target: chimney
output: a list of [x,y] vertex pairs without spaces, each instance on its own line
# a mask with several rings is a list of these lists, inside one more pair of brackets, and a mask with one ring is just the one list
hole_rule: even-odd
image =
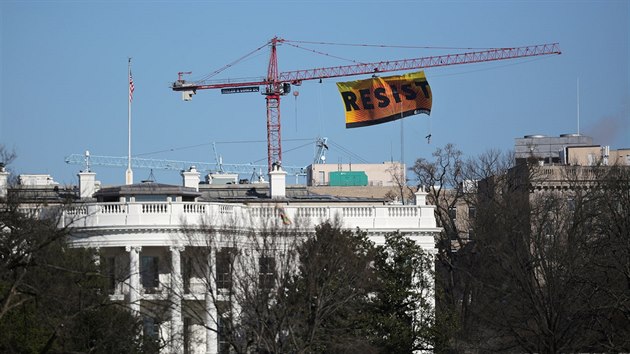
[[3,163],[0,163],[0,199],[3,199],[7,197],[8,191],[8,178],[10,174],[6,171]]
[[196,191],[199,191],[200,175],[201,174],[197,171],[195,166],[191,166],[188,171],[182,171],[183,185],[184,187],[188,187],[195,188]]
[[80,198],[82,199],[87,198],[91,198],[96,191],[96,181],[95,179],[96,173],[92,172],[81,172],[78,174],[79,180],[79,184]]
[[282,170],[281,165],[274,163],[270,172],[269,171],[270,189],[270,194],[272,199],[282,199],[286,197],[286,172]]
[[426,197],[428,194],[428,193],[424,191],[423,186],[419,187],[418,191],[414,193],[415,195],[415,205],[422,206],[423,206],[427,205],[426,201]]

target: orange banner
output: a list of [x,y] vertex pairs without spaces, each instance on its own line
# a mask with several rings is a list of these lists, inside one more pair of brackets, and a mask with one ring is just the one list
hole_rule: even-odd
[[345,108],[346,128],[352,128],[373,125],[392,121],[420,113],[430,114],[432,103],[432,96],[430,87],[423,71],[404,75],[384,77],[375,77],[371,79],[337,83],[338,88]]

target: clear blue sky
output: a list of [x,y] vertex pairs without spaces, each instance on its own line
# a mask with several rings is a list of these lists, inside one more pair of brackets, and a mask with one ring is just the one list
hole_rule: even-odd
[[[540,58],[427,69],[426,74],[434,95],[432,116],[418,115],[404,120],[404,162],[410,165],[417,157],[428,157],[434,149],[452,141],[470,157],[491,148],[512,150],[515,138],[530,134],[556,135],[577,132],[577,79],[580,87],[580,133],[594,136],[596,144],[609,145],[613,149],[630,147],[630,1],[609,1],[122,1],[0,1],[0,142],[19,154],[12,167],[16,173],[49,173],[61,184],[75,183],[81,166],[64,164],[64,156],[89,150],[95,155],[125,156],[127,151],[127,57],[133,57],[133,75],[136,88],[133,105],[133,154],[151,158],[214,162],[213,141],[225,163],[266,163],[266,118],[264,97],[259,94],[222,95],[216,91],[201,91],[188,103],[168,87],[180,71],[193,71],[192,78],[202,77],[258,47],[276,35],[290,40],[442,47],[508,47],[559,42],[563,55]],[[330,147],[328,163],[360,162],[342,150],[346,149],[372,163],[401,159],[401,122],[345,130],[342,104],[334,81],[348,81],[354,78],[303,83],[297,101],[291,94],[282,101],[282,134],[284,139],[310,139],[323,135],[342,148]],[[359,61],[377,61],[442,54],[457,51],[386,49],[334,46],[308,46],[331,55]],[[280,72],[349,63],[283,45],[278,50]],[[302,140],[284,142],[284,165],[305,166],[312,162],[315,145]],[[219,78],[264,76],[269,52],[263,49],[257,56],[222,73]],[[124,168],[93,167],[103,184],[124,184]],[[180,177],[176,171],[153,171],[159,183],[179,183]],[[148,178],[149,170],[135,170],[135,181]],[[431,132],[431,145],[424,139]]]

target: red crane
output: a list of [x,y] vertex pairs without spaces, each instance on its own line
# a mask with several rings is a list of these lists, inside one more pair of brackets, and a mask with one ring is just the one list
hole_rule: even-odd
[[[268,169],[275,163],[281,164],[282,159],[280,106],[280,97],[290,92],[290,85],[301,85],[301,81],[398,71],[413,70],[425,68],[511,59],[556,54],[561,54],[558,43],[509,48],[500,48],[453,54],[398,60],[356,64],[350,65],[283,72],[278,72],[277,47],[279,43],[291,42],[281,38],[274,37],[264,45],[253,51],[252,53],[270,45],[271,52],[266,77],[253,79],[187,81],[182,78],[182,74],[190,74],[190,72],[178,72],[178,80],[172,84],[172,91],[182,91],[184,100],[190,100],[197,90],[210,89],[223,89],[223,93],[246,92],[259,92],[259,86],[265,86],[263,93],[266,99],[267,117]],[[233,65],[233,62],[222,69],[215,71],[213,75]]]

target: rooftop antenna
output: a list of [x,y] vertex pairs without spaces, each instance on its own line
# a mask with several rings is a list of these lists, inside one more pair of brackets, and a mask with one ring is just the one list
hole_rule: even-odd
[[85,172],[90,172],[90,154],[89,150],[86,150],[85,153]]
[[223,173],[225,172],[223,168],[222,160],[222,156],[219,156],[217,152],[216,146],[216,142],[213,142],[212,144],[213,150],[215,157],[215,163],[216,161],[218,171],[216,172]]
[[404,164],[404,125],[403,106],[402,101],[401,99],[400,110],[400,129],[401,149],[401,164]]
[[431,142],[432,133],[431,132],[431,121],[430,114],[427,118],[428,122],[428,135],[425,136],[425,139],[427,139],[427,143],[430,144]]
[[143,183],[154,183],[156,180],[155,175],[154,177],[153,169],[150,169],[150,171],[149,175],[146,180],[142,180]]
[[580,135],[580,113],[579,88],[579,76],[577,79],[577,134]]
[[393,142],[394,141],[390,140],[390,162],[393,162]]

